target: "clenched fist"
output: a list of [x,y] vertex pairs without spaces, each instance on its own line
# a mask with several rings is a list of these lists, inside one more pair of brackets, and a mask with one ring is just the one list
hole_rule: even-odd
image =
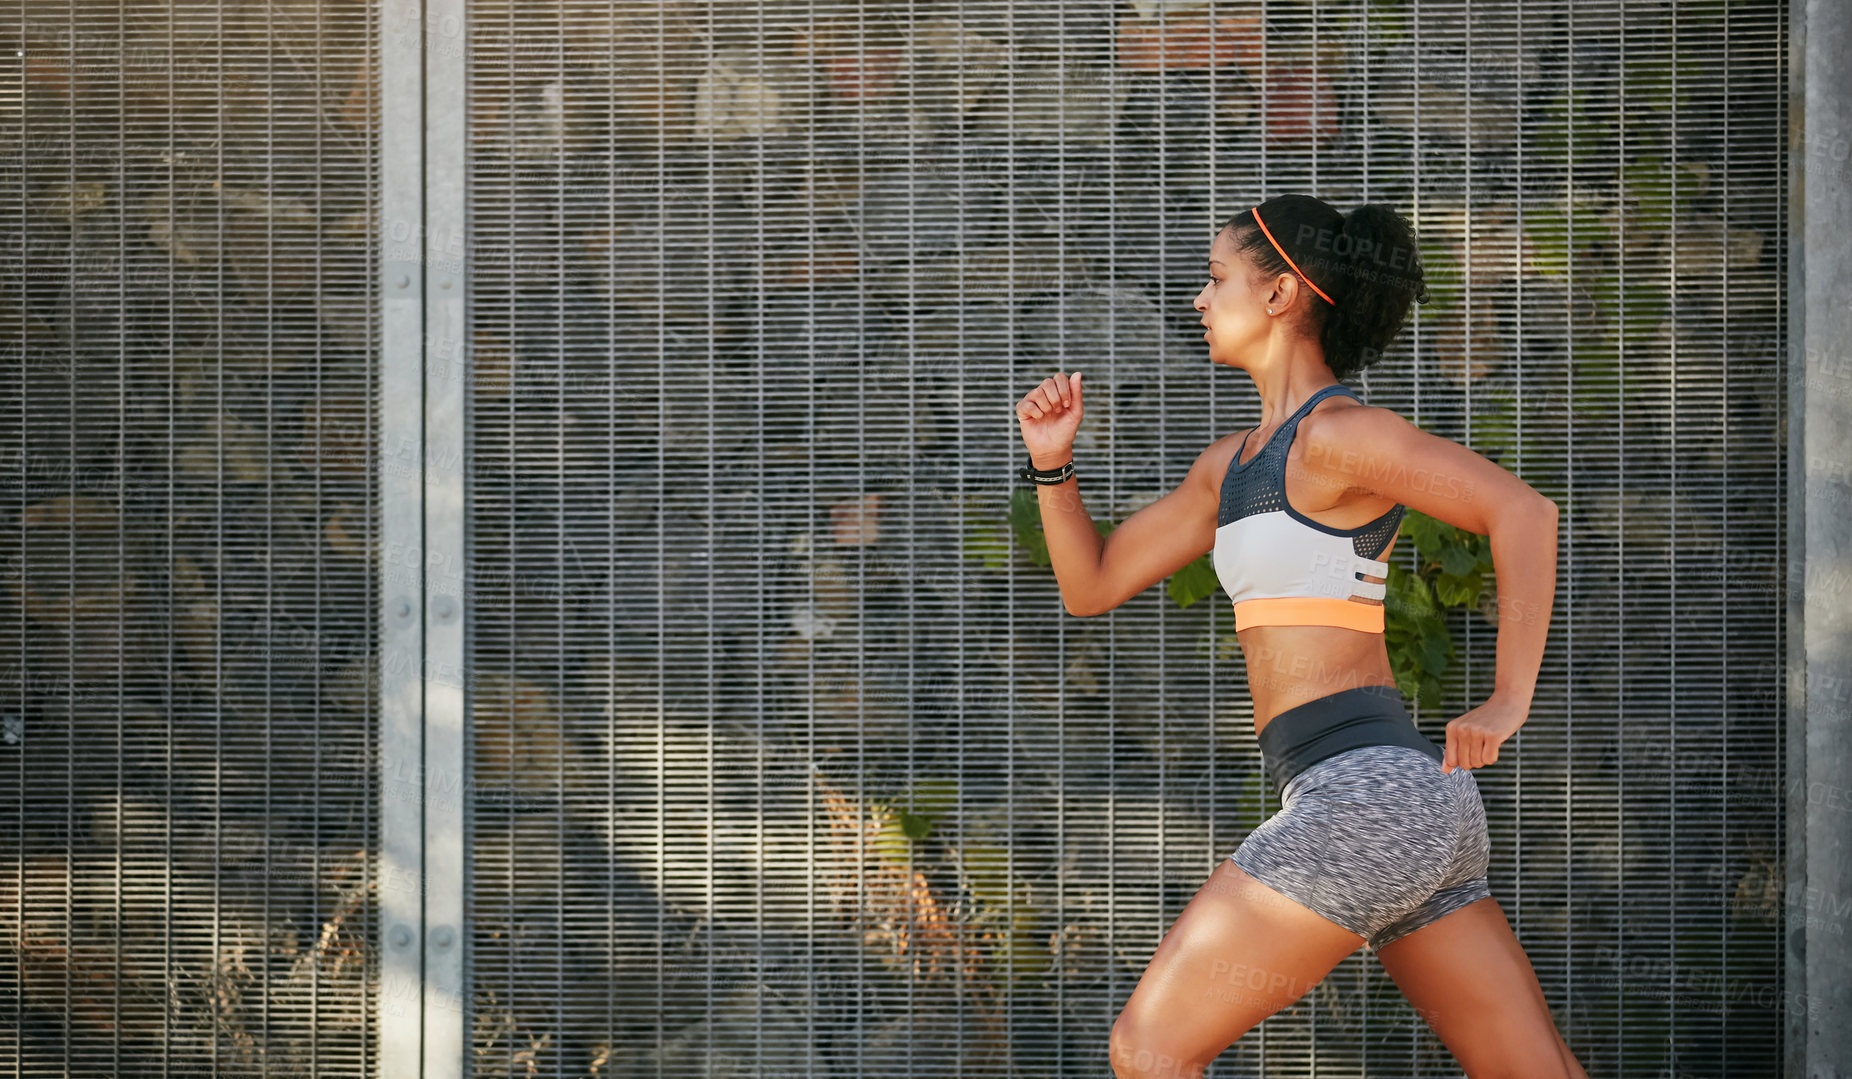
[[1015,408],[1024,442],[1036,467],[1058,467],[1071,457],[1072,447],[1083,412],[1081,373],[1077,372],[1071,377],[1058,372],[1029,391],[1018,403]]

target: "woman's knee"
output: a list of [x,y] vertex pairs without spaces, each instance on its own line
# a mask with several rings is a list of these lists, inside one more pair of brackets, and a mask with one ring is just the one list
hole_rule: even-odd
[[1109,1045],[1112,1069],[1117,1079],[1202,1079],[1207,1063],[1176,1052],[1175,1046],[1166,1039],[1160,1024],[1143,1021],[1128,1010],[1120,1014],[1111,1031]]

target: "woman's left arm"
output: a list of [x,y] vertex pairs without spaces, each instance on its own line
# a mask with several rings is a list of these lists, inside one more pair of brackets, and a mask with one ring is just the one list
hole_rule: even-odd
[[1332,411],[1309,428],[1303,426],[1298,440],[1305,444],[1304,466],[1318,473],[1320,481],[1373,492],[1448,524],[1490,537],[1497,591],[1497,637],[1493,693],[1485,703],[1448,723],[1443,770],[1480,767],[1498,760],[1498,746],[1525,722],[1541,666],[1552,609],[1556,578],[1558,505],[1509,471],[1467,447],[1424,431],[1393,411],[1369,406]]

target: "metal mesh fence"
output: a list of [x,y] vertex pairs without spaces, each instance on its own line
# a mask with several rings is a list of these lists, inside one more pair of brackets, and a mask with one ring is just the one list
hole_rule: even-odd
[[0,476],[5,492],[0,607],[0,1071],[7,1076],[364,1075],[373,1072],[373,851],[376,841],[373,675],[375,340],[371,275],[377,212],[373,19],[366,3],[129,5],[32,1],[0,16]]
[[[379,4],[108,4],[30,0],[1,24],[0,474],[8,486],[0,682],[0,1074],[374,1074],[383,1026],[433,1015],[417,983],[380,985],[381,890],[420,882],[380,868],[381,812],[457,813],[465,835],[462,1037],[422,1051],[474,1075],[1106,1074],[1107,1031],[1166,929],[1211,869],[1279,803],[1262,770],[1226,597],[1187,572],[1098,619],[1065,616],[1014,470],[1022,450],[1009,405],[1055,367],[1088,372],[1080,488],[1098,522],[1119,521],[1173,486],[1207,443],[1253,421],[1253,388],[1205,361],[1191,304],[1215,222],[1282,191],[1396,206],[1416,225],[1433,300],[1356,386],[1365,398],[1505,465],[1563,506],[1555,620],[1529,723],[1480,782],[1494,839],[1491,883],[1590,1074],[1739,1074],[1776,1055],[1787,1014],[1778,941],[1799,919],[1845,920],[1783,891],[1786,316],[1787,6],[1770,2],[1201,3],[1193,0],[465,2],[399,25],[427,64],[422,86],[384,85]],[[469,497],[423,510],[467,534],[466,774],[389,775],[379,743],[381,664],[422,660],[379,647],[381,601],[418,574],[380,541],[382,416],[456,436]],[[421,342],[425,376],[462,380],[466,418],[380,390],[379,252],[409,220],[380,218],[382,109],[461,110],[461,178],[458,251],[461,336]],[[1230,1074],[1452,1075],[1450,1056],[1365,951],[1220,1059]],[[1431,737],[1490,690],[1495,634],[1489,592],[1449,606],[1440,570],[1410,541],[1394,549],[1388,635]]]

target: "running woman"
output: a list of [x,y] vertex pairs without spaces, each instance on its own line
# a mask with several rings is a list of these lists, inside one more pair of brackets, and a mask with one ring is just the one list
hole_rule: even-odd
[[[1110,1033],[1111,1066],[1120,1079],[1192,1077],[1261,1020],[1299,999],[1361,945],[1367,945],[1469,1076],[1587,1077],[1557,1029],[1534,971],[1488,885],[1489,837],[1473,770],[1490,765],[1527,717],[1543,653],[1554,593],[1558,506],[1474,450],[1424,432],[1393,411],[1365,405],[1344,383],[1379,358],[1426,292],[1411,225],[1392,209],[1368,203],[1346,214],[1311,196],[1281,195],[1233,216],[1216,231],[1209,252],[1207,281],[1195,300],[1211,362],[1247,372],[1260,395],[1261,423],[1210,443],[1177,488],[1100,537],[1080,498],[1071,449],[1083,412],[1083,373],[1056,373],[1015,405],[1064,608],[1076,617],[1104,614],[1208,552],[1233,606],[1262,757],[1283,804],[1218,865],[1167,933]],[[1419,733],[1396,686],[1383,636],[1388,559],[1405,506],[1490,539],[1500,594],[1494,687],[1486,702],[1447,723],[1444,748]]]

